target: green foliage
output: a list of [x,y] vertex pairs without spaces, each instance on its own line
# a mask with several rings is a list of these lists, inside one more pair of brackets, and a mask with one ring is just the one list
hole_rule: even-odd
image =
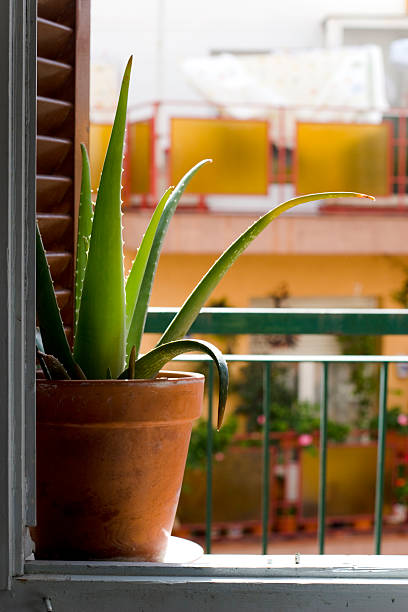
[[[370,416],[376,405],[378,395],[379,375],[378,368],[373,368],[371,364],[359,363],[349,364],[350,370],[349,380],[353,388],[353,395],[358,405],[357,415],[354,424],[357,428],[363,429],[367,428]],[[379,338],[372,336],[346,335],[336,337],[339,343],[343,354],[348,355],[369,355],[378,354],[379,350]]]
[[93,220],[93,208],[91,194],[91,181],[89,159],[85,146],[81,144],[82,166],[82,175],[80,201],[78,219],[77,250],[75,272],[75,317],[74,321],[76,330],[82,293],[83,284],[87,263],[90,240]]
[[137,327],[137,323],[134,316],[136,304],[138,300],[142,283],[150,253],[159,222],[167,202],[174,188],[170,187],[164,194],[157,205],[137,253],[126,283],[126,327],[128,335],[127,338],[127,353],[130,354],[131,348],[137,344],[136,331]]
[[404,276],[401,284],[399,288],[393,292],[392,291],[391,297],[403,308],[408,309],[408,268],[400,259],[395,259],[395,263],[403,270]]
[[[295,390],[288,385],[288,368],[274,363],[271,368],[270,399],[270,431],[277,432],[295,431],[299,434],[311,434],[319,429],[320,425],[319,405],[306,402],[297,402]],[[246,416],[247,432],[261,431],[263,427],[263,369],[261,364],[255,363],[250,363],[241,369],[241,376],[239,380],[232,383],[231,387],[239,396],[241,400],[236,409],[236,413]],[[328,439],[337,442],[343,442],[347,439],[350,429],[349,427],[328,419]]]
[[[297,337],[292,334],[269,334],[265,339],[268,345],[274,348],[281,348],[294,347],[297,342]],[[285,303],[290,296],[288,287],[286,283],[282,282],[271,292],[270,292],[268,296],[272,301],[272,308],[278,308],[285,307]]]
[[[395,406],[387,410],[387,430],[396,432],[407,435],[408,433],[408,417],[401,411],[400,407]],[[378,416],[374,416],[369,423],[369,428],[374,438],[377,434],[378,428]]]
[[341,443],[345,442],[350,432],[350,427],[344,424],[333,421],[329,419],[327,425],[328,439],[334,442]]
[[408,307],[408,275],[403,281],[403,282],[400,288],[392,293],[392,296],[395,301],[400,304],[403,308],[407,309]]
[[336,337],[339,343],[343,354],[354,355],[372,355],[377,353],[379,346],[379,340],[376,336],[358,335],[343,335]]
[[[246,416],[246,427],[248,432],[260,431],[261,426],[258,420],[263,417],[263,368],[262,364],[251,362],[241,368],[239,377],[231,383],[231,391],[236,393],[239,397],[239,402],[236,409],[236,413]],[[296,400],[295,390],[289,387],[287,381],[288,368],[277,364],[271,364],[270,405],[270,418],[271,430],[279,432],[286,431],[291,428],[290,415]]]
[[[39,344],[43,346],[45,353],[52,355],[56,359],[57,359],[67,372],[72,378],[76,378],[76,372],[75,363],[72,356],[65,333],[55,294],[53,288],[53,284],[42,241],[38,226],[36,224],[36,283],[37,287],[36,306],[40,337],[37,341],[37,345]],[[44,372],[47,377],[47,371]]]
[[[296,403],[293,416],[294,424],[293,429],[299,433],[308,433],[310,434],[318,430],[320,426],[320,408],[318,404],[312,404],[308,402],[299,402],[301,403]],[[350,427],[332,420],[328,418],[327,425],[327,434],[328,440],[340,443],[345,442],[350,431]]]
[[[187,461],[187,467],[191,469],[205,469],[206,465],[207,455],[208,425],[206,419],[200,418],[192,431]],[[224,453],[230,444],[237,430],[237,418],[231,415],[226,421],[223,427],[216,436],[213,436],[212,455],[215,456],[220,453]]]
[[399,460],[403,462],[401,462],[397,465],[396,474],[394,493],[397,503],[403,504],[407,504],[408,500],[408,468],[405,456]]
[[[159,220],[155,234],[152,242],[149,255],[144,272],[137,301],[134,309],[133,318],[131,323],[129,332],[130,338],[130,345],[135,344],[137,353],[138,353],[147,315],[148,307],[154,279],[163,242],[169,223],[184,190],[196,172],[205,164],[212,160],[203,160],[197,164],[187,172],[170,195],[167,201]],[[160,344],[181,338],[186,334],[179,334],[167,338],[164,342],[162,337]]]
[[[132,59],[131,57],[124,72],[115,118],[102,172],[95,206],[93,210],[90,195],[90,174],[86,150],[82,148],[83,163],[77,257],[75,309],[75,341],[72,355],[66,339],[41,239],[37,228],[37,312],[45,353],[41,360],[47,376],[52,375],[50,371],[75,379],[85,377],[92,379],[155,376],[159,368],[184,350],[197,350],[210,354],[218,368],[220,390],[219,395],[218,422],[220,426],[225,406],[228,382],[227,366],[221,353],[207,343],[182,340],[213,290],[231,266],[257,235],[283,212],[299,204],[322,199],[342,197],[372,197],[350,192],[313,194],[294,198],[278,206],[264,215],[231,244],[200,281],[162,336],[156,349],[139,359],[138,355],[154,278],[163,242],[170,220],[187,185],[193,176],[208,160],[201,161],[188,171],[175,188],[167,190],[153,215],[128,279],[129,286],[125,286],[123,255],[121,198],[121,182],[127,105]],[[52,367],[46,368],[47,355],[53,355]]]
[[101,176],[93,217],[88,256],[84,276],[74,347],[74,358],[89,379],[104,379],[108,366],[113,377],[117,377],[124,368],[126,335],[125,318],[125,294],[122,241],[121,192],[122,165],[128,93],[132,60],[130,57],[123,77],[118,104]]

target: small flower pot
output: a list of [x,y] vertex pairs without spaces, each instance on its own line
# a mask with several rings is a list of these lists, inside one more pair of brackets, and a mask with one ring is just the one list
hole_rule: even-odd
[[278,517],[277,522],[277,531],[285,535],[294,534],[297,530],[297,517],[294,515],[286,515]]
[[203,375],[177,372],[162,372],[155,380],[37,381],[37,525],[33,530],[36,558],[76,560],[119,559],[159,562],[163,560],[173,525],[179,497],[193,421],[201,415],[204,381]]

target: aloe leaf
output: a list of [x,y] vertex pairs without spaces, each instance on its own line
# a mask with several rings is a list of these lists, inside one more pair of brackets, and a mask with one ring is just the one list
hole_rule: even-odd
[[74,367],[75,379],[81,380],[85,380],[87,379],[83,371],[79,365],[75,361],[74,363]]
[[36,356],[46,379],[51,380],[51,375],[45,361],[43,357],[44,353],[45,352],[41,351],[37,346],[36,349]]
[[179,201],[187,185],[198,170],[205,164],[212,160],[206,159],[197,164],[185,174],[169,197],[162,213],[154,238],[145,270],[128,335],[127,345],[136,347],[136,356],[139,352],[141,339],[143,334],[152,287],[153,282],[163,242],[169,223]]
[[41,365],[43,370],[46,377],[52,380],[69,380],[71,379],[66,370],[58,359],[52,355],[46,354],[41,352],[37,350],[37,356]]
[[125,317],[125,302],[121,208],[121,179],[128,93],[132,58],[129,59],[123,78],[116,114],[101,176],[95,208],[87,265],[84,278],[74,350],[74,356],[88,378],[103,379],[109,366],[113,377],[117,377],[124,367],[126,334]]
[[91,182],[89,160],[85,145],[81,144],[82,166],[81,190],[78,219],[77,246],[76,255],[75,278],[75,330],[76,330],[81,299],[83,284],[87,262],[90,237],[92,229],[93,211],[91,193]]
[[279,205],[261,217],[253,224],[236,240],[231,244],[217,260],[191,293],[160,339],[158,345],[181,338],[186,334],[213,290],[231,266],[247,247],[274,219],[287,210],[304,203],[322,199],[352,197],[375,199],[371,196],[352,192],[334,192],[332,193],[320,193],[301,196],[291,199]]
[[135,379],[135,371],[136,355],[136,351],[134,346],[133,346],[130,352],[129,361],[129,378],[131,379]]
[[[170,187],[163,195],[155,209],[145,234],[138,250],[137,254],[126,282],[126,326],[127,334],[130,328],[143,277],[155,234],[164,208],[174,188]],[[131,339],[128,338],[126,350],[128,356],[132,347]]]
[[59,360],[69,374],[71,378],[77,378],[76,370],[76,366],[69,347],[55,295],[53,284],[41,237],[37,223],[36,228],[36,306],[38,322],[42,341],[45,352],[52,355]]
[[[180,354],[187,352],[202,352],[208,354],[213,360],[217,368],[219,377],[219,395],[218,406],[217,429],[221,427],[226,405],[228,386],[228,368],[224,357],[220,351],[212,344],[201,340],[192,340],[186,339],[167,343],[157,347],[136,361],[134,369],[134,378],[153,378],[157,375],[164,365]],[[130,378],[129,367],[121,374],[120,378]]]

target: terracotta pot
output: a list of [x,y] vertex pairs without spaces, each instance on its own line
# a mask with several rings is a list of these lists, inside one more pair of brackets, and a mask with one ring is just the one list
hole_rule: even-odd
[[277,522],[277,529],[279,533],[286,534],[294,534],[297,530],[297,519],[295,515],[287,515],[278,517]]
[[155,380],[37,381],[37,527],[32,531],[36,547],[35,557],[42,559],[128,559],[148,561],[162,561],[176,512],[193,421],[201,415],[204,380],[203,375],[177,372],[162,372]]

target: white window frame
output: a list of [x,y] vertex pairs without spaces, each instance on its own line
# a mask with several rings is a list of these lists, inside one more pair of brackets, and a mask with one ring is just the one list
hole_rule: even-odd
[[26,526],[34,522],[35,406],[34,291],[35,263],[34,237],[35,203],[35,100],[36,0],[2,0],[2,18],[0,24],[0,195],[3,216],[0,226],[0,322],[2,331],[0,349],[0,612],[44,610],[92,612],[150,610],[206,611],[217,610],[326,610],[328,605],[337,610],[349,607],[353,610],[408,610],[408,556],[283,556],[209,555],[191,565],[138,564],[130,563],[24,561]]
[[324,34],[325,46],[329,48],[342,46],[344,42],[345,30],[361,29],[370,30],[408,30],[408,16],[402,16],[364,17],[353,16],[343,17],[328,17],[324,22]]
[[36,0],[1,0],[0,39],[0,197],[2,216],[0,227],[0,325],[2,329],[0,347],[0,590],[10,588],[12,577],[23,572],[26,526],[34,521],[35,380],[35,242],[35,180],[36,88]]

